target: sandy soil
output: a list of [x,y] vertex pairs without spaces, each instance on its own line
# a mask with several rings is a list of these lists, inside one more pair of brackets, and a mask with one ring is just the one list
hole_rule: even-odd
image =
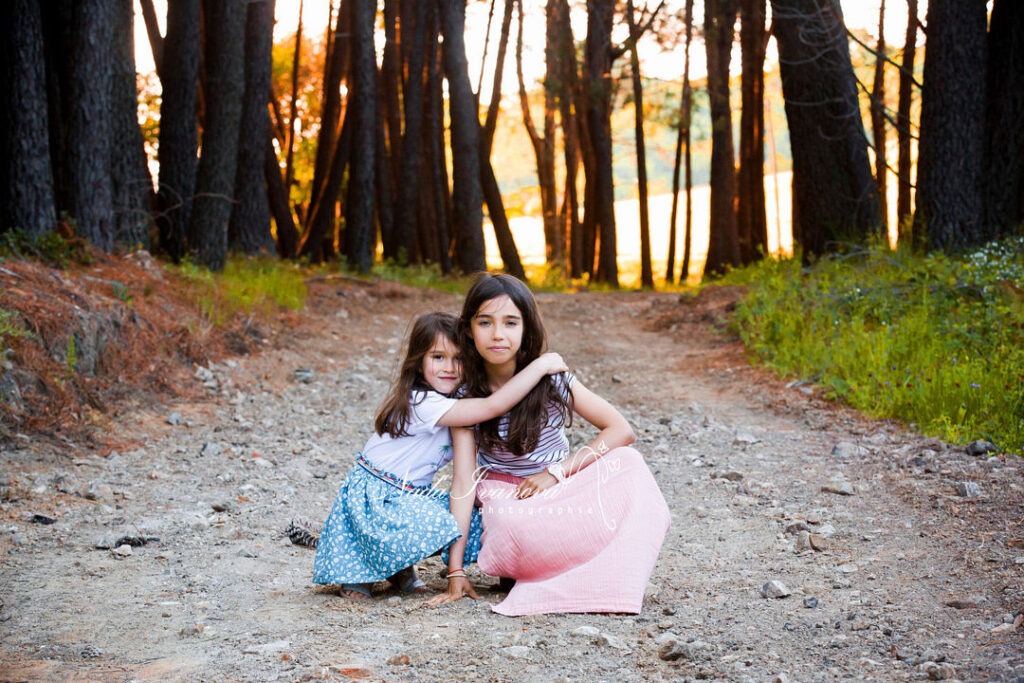
[[[553,349],[561,352],[585,383],[617,405],[629,419],[674,515],[640,615],[551,615],[507,619],[488,610],[502,596],[488,589],[494,578],[470,572],[484,599],[433,609],[380,585],[371,603],[354,603],[309,582],[314,551],[291,543],[284,530],[294,520],[320,525],[356,452],[369,434],[374,408],[390,380],[410,316],[434,308],[457,311],[461,297],[386,284],[362,285],[342,280],[315,283],[308,313],[270,336],[263,352],[196,368],[177,401],[124,409],[105,428],[131,446],[102,457],[81,446],[20,435],[0,455],[0,681],[640,681],[711,679],[735,681],[918,680],[1024,680],[1024,511],[1020,459],[974,456],[887,422],[869,420],[821,399],[811,385],[782,382],[748,365],[738,345],[708,327],[725,310],[729,293],[682,305],[674,294],[539,294]],[[419,565],[433,592],[443,588],[436,557]],[[762,595],[772,580],[785,585],[785,598]],[[572,436],[580,441],[590,432],[579,425]]]

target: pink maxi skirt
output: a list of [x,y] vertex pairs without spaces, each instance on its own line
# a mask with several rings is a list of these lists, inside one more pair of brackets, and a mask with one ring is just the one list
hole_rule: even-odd
[[517,579],[505,600],[491,608],[507,617],[543,613],[584,613],[589,612],[640,613],[643,596],[671,519],[667,504],[641,454],[629,447],[609,450],[602,458],[562,483],[532,497],[518,501],[513,494],[521,478],[490,472],[477,485],[477,496],[482,506],[483,538],[477,566],[487,574]]

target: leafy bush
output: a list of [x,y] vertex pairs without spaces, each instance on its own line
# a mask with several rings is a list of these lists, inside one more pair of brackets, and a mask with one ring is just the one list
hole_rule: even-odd
[[63,269],[73,262],[85,264],[91,263],[92,259],[84,240],[73,237],[67,237],[55,230],[41,234],[32,234],[20,229],[15,229],[0,233],[0,258],[34,259],[55,267]]
[[958,444],[984,437],[1007,451],[1024,452],[1024,237],[991,244],[959,259],[936,253],[923,257],[878,246],[822,260],[809,269],[802,269],[798,260],[767,260],[735,275],[749,284],[748,296],[737,308],[736,325],[742,340],[764,363],[783,374],[817,381],[832,396],[874,416],[902,418],[922,431]]

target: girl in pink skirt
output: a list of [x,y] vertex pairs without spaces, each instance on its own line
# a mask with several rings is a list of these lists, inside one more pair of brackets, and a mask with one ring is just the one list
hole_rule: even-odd
[[[447,591],[428,602],[438,604],[476,595],[465,574],[462,559],[474,502],[479,506],[484,530],[477,565],[487,574],[515,579],[514,587],[494,611],[511,616],[541,613],[588,612],[640,613],[645,589],[670,521],[667,505],[641,454],[628,446],[636,439],[632,428],[619,412],[568,372],[545,377],[510,412],[470,429],[452,429],[454,468],[450,507],[464,535],[451,546]],[[512,276],[484,274],[468,292],[459,321],[465,396],[486,396],[499,389],[545,349],[545,331],[534,297],[523,283]],[[576,413],[600,431],[589,444],[571,455],[565,429]]]

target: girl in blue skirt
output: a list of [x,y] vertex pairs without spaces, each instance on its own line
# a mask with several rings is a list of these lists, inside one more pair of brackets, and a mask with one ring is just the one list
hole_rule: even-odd
[[[345,478],[318,541],[312,581],[319,584],[341,584],[341,595],[355,599],[369,599],[373,582],[386,579],[405,592],[424,592],[427,588],[416,574],[415,563],[447,547],[462,535],[449,509],[449,493],[431,487],[433,477],[452,457],[449,427],[471,426],[494,418],[510,410],[546,375],[568,370],[558,354],[548,353],[537,358],[498,391],[485,398],[452,398],[463,378],[454,315],[436,312],[422,315],[415,321],[399,376],[376,415],[375,432],[358,455],[355,465]],[[476,514],[468,533],[466,561],[471,561],[479,548],[480,522]]]

